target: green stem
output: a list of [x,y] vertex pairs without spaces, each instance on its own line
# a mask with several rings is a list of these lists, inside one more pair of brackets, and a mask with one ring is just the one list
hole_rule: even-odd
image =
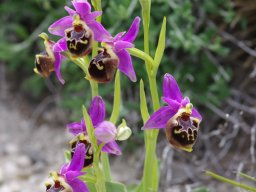
[[102,175],[102,171],[99,166],[99,159],[102,148],[104,146],[103,142],[97,149],[95,149],[93,162],[93,166],[95,173],[96,177],[96,181],[95,185],[97,192],[106,192],[105,179],[103,173]]
[[145,61],[146,65],[150,65],[147,67],[152,70],[154,65],[154,61],[151,56],[150,56],[146,53],[138,49],[134,48],[130,48],[129,50],[128,48],[129,53],[132,55]]
[[106,181],[111,181],[112,179],[111,175],[111,171],[110,167],[109,158],[107,153],[102,152],[101,157],[102,164],[105,178]]
[[231,184],[231,185],[239,187],[249,191],[256,192],[256,188],[243,184],[227,178],[214,173],[210,171],[206,171],[205,173],[210,176],[213,177],[213,178],[221,181],[224,182]]
[[[156,152],[156,146],[157,138],[159,130],[147,130],[149,131],[144,131],[145,145],[146,151],[144,163],[143,178],[143,188],[144,192],[152,191],[153,192],[157,192],[158,190],[158,168]],[[158,109],[160,105],[159,103],[159,99],[156,81],[157,68],[154,68],[154,62],[151,63],[153,63],[153,67],[149,63],[148,58],[147,60],[145,59],[147,75],[148,75],[150,89],[151,95],[154,111]],[[140,1],[142,8],[143,23],[144,39],[144,50],[147,55],[149,55],[149,32],[150,14],[151,0],[140,0]]]
[[[111,181],[111,172],[109,160],[108,154],[104,153],[102,153],[101,157],[103,169],[105,177],[105,178],[107,181]],[[97,11],[102,11],[101,0],[92,0],[92,5],[93,3],[94,9]],[[96,81],[90,80],[91,87],[92,89],[92,93],[93,95],[97,94],[98,96],[98,85]],[[94,42],[93,45],[92,57],[94,57],[98,52],[98,42]],[[101,16],[96,19],[99,23],[101,23]]]

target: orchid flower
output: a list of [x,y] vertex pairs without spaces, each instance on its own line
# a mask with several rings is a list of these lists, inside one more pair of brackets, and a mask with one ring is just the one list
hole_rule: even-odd
[[55,172],[52,172],[51,175],[53,179],[54,183],[46,183],[46,192],[58,191],[62,191],[83,192],[89,192],[89,190],[84,182],[80,179],[77,177],[84,175],[85,173],[86,172],[81,172],[83,168],[84,163],[85,149],[85,145],[81,143],[79,144],[78,144],[75,150],[74,155],[70,163],[68,164],[64,164],[61,169],[59,173]]
[[[105,143],[104,148],[103,146],[102,151],[108,153],[117,155],[121,155],[121,150],[115,140],[117,135],[117,129],[115,125],[111,122],[109,121],[105,121],[105,104],[103,100],[100,96],[95,96],[93,100],[89,110],[89,114],[93,124],[94,129],[95,128],[94,132],[96,137],[98,141],[98,143]],[[86,125],[83,119],[79,122],[74,122],[67,125],[69,132],[76,136],[80,135],[81,134],[87,135]]]
[[34,72],[40,75],[45,78],[49,77],[50,73],[54,71],[55,71],[57,78],[63,85],[65,82],[62,77],[60,72],[61,62],[64,57],[61,55],[60,51],[54,49],[54,48],[56,45],[56,43],[50,40],[47,34],[46,33],[42,33],[38,36],[44,39],[45,51],[41,53],[36,55],[35,65]]
[[175,147],[187,151],[191,152],[194,144],[196,140],[200,122],[201,122],[202,118],[200,114],[193,106],[190,102],[189,97],[183,97],[178,85],[174,77],[169,74],[165,74],[163,84],[163,95],[162,100],[168,105],[162,107],[152,114],[148,120],[145,124],[143,128],[144,130],[153,129],[161,129],[166,128],[166,135],[170,143]]
[[75,0],[71,2],[76,10],[74,10],[66,6],[65,5],[65,9],[69,15],[62,18],[53,23],[48,29],[50,33],[62,37],[57,43],[56,50],[59,51],[65,51],[68,49],[73,54],[77,54],[77,56],[82,56],[80,55],[87,54],[90,50],[92,41],[95,40],[100,42],[104,39],[111,35],[109,33],[98,21],[94,20],[103,13],[101,11],[97,11],[91,12],[91,5],[85,0]]
[[134,20],[127,33],[123,32],[118,33],[115,37],[108,36],[108,37],[104,39],[102,45],[104,49],[99,51],[99,53],[91,62],[88,70],[92,78],[99,82],[107,82],[111,81],[114,75],[116,68],[117,68],[127,76],[129,77],[131,81],[136,82],[136,75],[132,64],[132,60],[130,55],[127,49],[134,47],[133,43],[138,34],[139,30],[140,21],[140,17],[136,17]]

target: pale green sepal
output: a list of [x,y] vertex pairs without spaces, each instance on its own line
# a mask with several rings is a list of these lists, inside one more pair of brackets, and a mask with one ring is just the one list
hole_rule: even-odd
[[67,150],[64,151],[65,162],[68,163],[70,162],[71,158],[71,152]]
[[142,78],[140,81],[140,108],[142,117],[144,124],[145,124],[147,120],[148,120],[150,116],[148,110],[146,98],[144,88],[144,84]]
[[127,192],[126,186],[121,183],[117,182],[107,182],[105,183],[106,187],[106,192]]
[[164,17],[160,33],[157,47],[155,54],[154,60],[155,66],[156,67],[155,71],[157,71],[157,69],[161,62],[163,54],[165,49],[166,33],[166,17]]
[[113,124],[117,124],[115,123],[117,122],[120,111],[121,99],[121,91],[120,78],[120,74],[119,70],[117,70],[115,78],[114,95],[114,100],[112,113],[110,119],[110,120]]
[[94,149],[97,149],[98,148],[97,144],[97,140],[94,134],[94,128],[90,117],[84,105],[83,107],[83,115],[85,122],[87,131],[90,141],[91,142]]

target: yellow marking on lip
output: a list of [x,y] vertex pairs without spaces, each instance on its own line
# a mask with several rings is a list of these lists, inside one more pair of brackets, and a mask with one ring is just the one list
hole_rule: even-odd
[[104,68],[104,66],[100,66],[97,62],[96,66],[98,70],[103,70]]

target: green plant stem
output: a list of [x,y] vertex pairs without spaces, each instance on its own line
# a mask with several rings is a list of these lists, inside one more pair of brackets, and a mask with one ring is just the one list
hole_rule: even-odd
[[[144,131],[145,145],[146,151],[144,163],[143,178],[143,188],[144,192],[157,192],[158,190],[158,168],[156,152],[156,146],[157,138],[159,130],[146,130],[148,131]],[[147,74],[148,76],[151,95],[154,111],[158,109],[159,107],[159,99],[156,81],[157,68],[154,67],[154,63],[153,61],[151,66],[148,60],[145,60]],[[140,0],[140,1],[142,8],[143,25],[144,39],[144,50],[147,55],[149,55],[149,31],[150,17],[150,13],[151,1],[149,0]]]
[[93,166],[95,173],[96,177],[96,181],[95,185],[97,192],[106,192],[105,179],[101,169],[100,170],[99,163],[99,159],[102,148],[104,145],[105,144],[101,144],[97,149],[95,149],[93,162]]
[[154,61],[151,56],[150,56],[146,53],[138,49],[134,48],[130,48],[129,50],[128,48],[129,53],[134,56],[139,58],[145,61],[146,65],[150,65],[147,67],[151,70],[153,69]]
[[[104,153],[102,153],[101,158],[103,169],[106,182],[107,181],[111,181],[111,172],[109,160],[108,154]],[[92,90],[92,95],[98,94],[98,85],[96,81],[90,80],[90,82]],[[95,10],[98,11],[102,11],[101,0],[92,0],[92,4],[93,4]],[[98,52],[98,42],[94,42],[93,45],[92,57],[94,57]],[[101,23],[101,16],[96,19],[99,23]]]
[[206,171],[205,173],[210,176],[213,177],[213,178],[221,181],[224,182],[231,184],[231,185],[239,187],[249,191],[256,192],[256,188],[243,184],[227,178],[220,175],[214,173],[210,171]]

